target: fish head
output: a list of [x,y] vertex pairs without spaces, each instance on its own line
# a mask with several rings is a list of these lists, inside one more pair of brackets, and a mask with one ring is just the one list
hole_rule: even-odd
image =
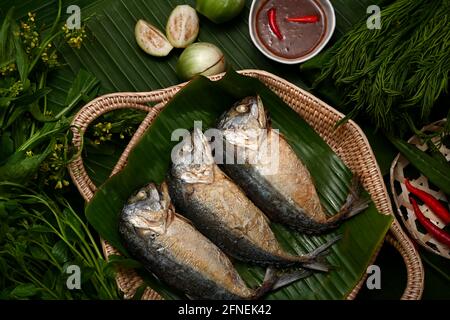
[[233,107],[224,114],[219,121],[218,129],[227,130],[235,130],[239,129],[243,130],[250,129],[265,129],[267,126],[267,118],[261,98],[258,96],[251,96],[245,98],[238,102],[233,105]]
[[251,96],[243,99],[233,105],[233,107],[224,114],[219,121],[218,126],[227,142],[237,146],[241,146],[251,149],[257,149],[262,135],[266,132],[267,126],[267,116],[261,98],[258,96]]
[[210,145],[208,140],[201,130],[197,128],[195,128],[187,139],[183,141],[181,146],[173,157],[172,175],[177,179],[180,179],[182,182],[190,184],[200,183],[211,184],[214,180],[214,166],[215,164]]
[[174,213],[172,207],[167,186],[164,182],[160,187],[153,183],[150,183],[138,191],[130,197],[122,212],[121,220],[133,227],[139,234],[144,235],[148,233],[157,236],[165,233],[173,218]]

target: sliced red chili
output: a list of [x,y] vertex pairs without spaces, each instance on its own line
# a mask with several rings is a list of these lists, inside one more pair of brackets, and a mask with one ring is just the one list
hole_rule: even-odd
[[276,35],[279,40],[283,40],[283,36],[279,28],[277,21],[276,9],[275,8],[271,8],[270,10],[269,8],[268,15],[269,25],[272,32]]
[[450,247],[450,234],[447,233],[443,230],[439,228],[435,225],[427,218],[424,215],[420,209],[416,201],[411,196],[409,199],[413,207],[415,215],[419,221],[423,226],[432,236],[434,238],[441,243],[446,245],[446,246]]
[[405,179],[404,183],[409,191],[423,201],[446,225],[450,223],[450,213],[436,198],[422,190],[417,188],[412,185],[408,179]]
[[320,19],[319,17],[314,15],[309,15],[311,16],[292,17],[286,17],[287,21],[291,22],[306,23],[315,23],[319,21]]

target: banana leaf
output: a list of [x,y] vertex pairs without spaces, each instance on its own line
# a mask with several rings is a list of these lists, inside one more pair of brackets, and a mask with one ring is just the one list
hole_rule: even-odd
[[[165,30],[165,24],[170,13],[176,5],[185,4],[195,7],[195,0],[115,0],[107,1],[101,0],[93,1],[88,5],[87,0],[77,0],[70,3],[80,5],[84,18],[93,14],[87,24],[89,30],[88,37],[81,50],[73,50],[67,47],[62,49],[62,54],[71,68],[75,70],[81,67],[93,73],[101,82],[103,92],[130,91],[147,91],[170,86],[180,82],[175,73],[175,65],[182,50],[175,49],[166,58],[155,58],[146,54],[138,47],[134,38],[134,25],[138,19],[144,19],[155,25],[161,30]],[[200,15],[200,30],[198,41],[211,42],[222,49],[229,64],[236,69],[262,69],[278,75],[300,87],[307,88],[297,67],[282,65],[272,61],[261,54],[259,50],[253,45],[248,30],[248,17],[252,0],[246,0],[246,5],[243,11],[238,17],[227,23],[217,25]],[[338,38],[344,33],[350,29],[354,22],[367,18],[366,10],[369,5],[381,2],[381,0],[332,0],[337,16],[337,25],[334,39]],[[42,14],[48,15],[47,8]],[[92,5],[97,9],[92,11]]]
[[[143,53],[136,44],[134,38],[134,25],[138,19],[142,18],[154,24],[164,31],[167,17],[176,5],[187,4],[195,7],[195,0],[66,0],[62,0],[62,5],[65,10],[70,4],[80,6],[82,20],[88,18],[88,37],[85,41],[81,50],[72,49],[66,46],[60,50],[68,65],[75,73],[81,68],[88,70],[100,80],[103,93],[119,91],[146,91],[166,87],[180,82],[175,74],[175,65],[181,50],[176,49],[166,58],[156,59]],[[304,79],[308,75],[300,75],[298,68],[278,64],[263,56],[252,43],[248,31],[248,16],[252,0],[246,0],[245,8],[238,17],[227,23],[218,25],[200,15],[201,26],[199,40],[215,43],[223,50],[229,63],[236,69],[262,69],[278,75],[299,86],[305,88]],[[378,4],[387,0],[331,0],[336,14],[336,30],[330,45],[337,40],[357,22],[368,17],[366,10],[369,5]],[[6,13],[4,9],[15,6],[15,17],[24,19],[28,12],[36,12],[38,21],[43,24],[43,28],[50,26],[57,11],[57,0],[24,0],[19,3],[15,0],[3,0],[0,15]],[[51,86],[55,91],[61,89],[60,82],[54,81]],[[72,78],[66,72],[63,77],[64,83]]]
[[[163,181],[170,165],[170,154],[177,141],[171,141],[171,133],[178,128],[192,129],[195,121],[202,121],[204,131],[215,124],[218,117],[238,99],[250,94],[259,94],[270,113],[274,127],[279,129],[308,168],[313,176],[323,204],[333,214],[341,207],[347,195],[352,174],[340,159],[312,128],[275,94],[256,79],[239,75],[231,70],[220,82],[213,82],[201,76],[193,80],[172,99],[146,132],[131,153],[126,167],[103,184],[86,208],[86,217],[99,234],[126,255],[118,233],[118,217],[127,198],[137,189],[150,182],[159,183]],[[382,242],[393,218],[378,213],[372,203],[367,210],[344,224],[336,231],[328,235],[311,237],[291,231],[279,225],[273,225],[273,229],[280,242],[288,251],[299,254],[309,252],[336,234],[343,234],[343,239],[331,249],[327,260],[336,268],[327,274],[319,273],[268,295],[268,299],[343,299],[348,295],[364,274],[369,263]],[[249,285],[255,286],[262,281],[264,272],[261,268],[237,262],[236,266]],[[170,297],[178,296],[162,284],[154,285],[156,290]]]

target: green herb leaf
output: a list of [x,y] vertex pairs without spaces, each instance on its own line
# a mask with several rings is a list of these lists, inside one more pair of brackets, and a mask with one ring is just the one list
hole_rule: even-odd
[[28,283],[30,284],[21,284],[16,287],[12,290],[10,294],[12,297],[19,298],[27,298],[36,295],[39,290],[34,284]]
[[48,258],[48,256],[45,251],[41,248],[36,246],[31,246],[29,250],[30,250],[31,254],[35,259],[42,260],[47,260]]
[[68,93],[65,103],[66,107],[55,116],[58,118],[67,113],[71,110],[80,102],[84,100],[88,101],[92,99],[95,94],[93,90],[99,83],[97,79],[90,73],[82,69],[78,73]]
[[11,26],[14,21],[13,18],[14,8],[10,8],[7,13],[3,21],[2,26],[0,30],[0,66],[10,63],[14,61],[14,52],[13,54],[14,44],[11,35]]
[[52,149],[48,148],[44,153],[27,157],[25,151],[18,151],[8,158],[7,162],[0,167],[0,181],[5,181],[19,183],[24,183],[34,174],[35,174],[43,160],[47,157],[51,150]]
[[14,153],[14,145],[10,132],[5,131],[0,137],[0,147],[1,145],[0,152],[0,164],[1,164],[9,157]]
[[52,254],[58,262],[62,263],[66,263],[69,259],[69,251],[67,246],[63,240],[60,240],[54,245],[51,252],[52,252]]
[[24,49],[19,35],[19,31],[18,27],[13,31],[15,32],[14,37],[14,42],[16,58],[16,62],[17,68],[19,72],[20,78],[22,82],[26,82],[28,76],[29,62],[28,57]]
[[42,98],[51,92],[53,90],[50,88],[41,88],[43,89],[38,89],[26,94],[22,95],[16,99],[14,100],[16,104],[27,105],[40,100]]
[[52,233],[54,232],[50,227],[46,225],[34,224],[28,229],[30,232],[43,233]]

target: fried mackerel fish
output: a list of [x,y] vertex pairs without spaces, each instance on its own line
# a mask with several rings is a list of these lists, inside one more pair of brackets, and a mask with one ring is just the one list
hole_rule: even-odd
[[[212,156],[210,146],[207,139],[200,130],[195,129],[190,136],[174,154],[174,162],[168,178],[169,190],[173,201],[179,213],[190,219],[198,229],[226,253],[240,260],[261,265],[273,265],[281,268],[298,266],[321,271],[328,271],[328,266],[316,260],[325,255],[328,248],[338,240],[339,236],[308,254],[298,256],[289,254],[282,249],[271,229],[267,217],[247,197],[243,191],[228,177],[216,165]],[[196,159],[200,154],[202,159]]]
[[342,221],[351,217],[367,208],[368,200],[359,198],[358,191],[359,187],[358,182],[355,178],[350,192],[345,203],[338,213],[331,217],[327,217],[321,203],[309,171],[297,156],[284,137],[273,130],[269,123],[262,101],[259,96],[245,98],[237,103],[221,117],[217,126],[222,132],[226,153],[222,168],[227,175],[246,192],[247,196],[272,220],[281,223],[305,234],[321,234],[339,226]]
[[131,197],[121,213],[119,221],[119,231],[127,249],[133,257],[142,262],[146,269],[171,286],[187,294],[190,298],[201,299],[256,299],[273,290],[309,275],[307,271],[303,270],[282,274],[268,267],[264,281],[258,289],[250,289],[241,278],[228,258],[220,249],[204,236],[186,219],[174,212],[165,182],[160,186],[151,183],[138,191],[135,195]]

